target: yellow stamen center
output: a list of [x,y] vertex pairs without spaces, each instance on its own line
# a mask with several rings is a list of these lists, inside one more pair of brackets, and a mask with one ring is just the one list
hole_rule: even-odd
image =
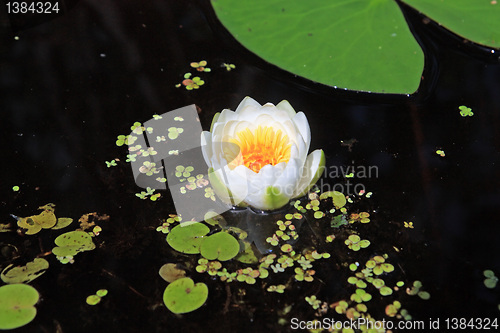
[[228,154],[229,167],[233,169],[237,166],[244,165],[255,172],[258,173],[262,167],[269,164],[276,165],[282,162],[289,162],[291,151],[291,145],[288,136],[278,129],[277,132],[274,128],[265,126],[265,127],[260,126],[253,132],[248,128],[237,133],[235,138],[230,141],[238,146],[241,152],[236,156],[233,154]]

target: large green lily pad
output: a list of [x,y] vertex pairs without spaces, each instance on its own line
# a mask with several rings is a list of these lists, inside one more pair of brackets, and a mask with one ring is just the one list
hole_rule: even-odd
[[32,262],[28,262],[25,266],[19,266],[15,267],[12,264],[6,267],[2,272],[0,276],[3,281],[8,284],[24,283],[28,283],[43,274],[49,267],[48,261],[42,258],[35,258]]
[[265,60],[287,71],[324,84],[354,90],[406,94],[415,92],[419,85],[424,63],[423,53],[408,27],[398,4],[392,0],[352,0],[348,1],[298,0],[244,0],[240,1],[224,0],[212,0],[212,4],[219,19],[222,23],[241,44]]
[[200,246],[202,242],[205,235],[209,233],[210,229],[202,223],[194,223],[187,225],[185,223],[178,225],[171,230],[167,236],[166,240],[171,247],[177,251],[188,254],[195,254],[200,253]]
[[163,300],[167,308],[173,313],[180,314],[190,312],[196,310],[204,304],[208,296],[208,287],[203,283],[196,283],[195,285],[193,280],[189,278],[182,278],[176,280],[168,285],[164,292]]
[[[396,1],[392,0],[350,0],[334,1],[312,0],[250,0],[211,0],[215,13],[227,30],[244,46],[265,60],[289,72],[323,84],[347,89],[383,93],[409,94],[415,92],[420,84],[424,63],[423,52],[413,36]],[[457,34],[478,43],[497,48],[500,46],[500,4],[487,0],[402,0]]]
[[0,287],[0,329],[4,330],[17,328],[25,325],[32,321],[35,318],[37,311],[34,306],[38,301],[39,295],[36,289],[28,285],[22,284],[11,284]]
[[496,48],[500,48],[500,4],[496,1],[484,0],[401,0],[419,11],[420,11],[433,20],[462,37],[484,45]]
[[225,232],[218,232],[204,239],[200,247],[200,251],[202,256],[209,260],[214,260],[216,259],[222,261],[230,260],[231,259],[238,255],[240,249],[240,245],[237,239],[231,235]]

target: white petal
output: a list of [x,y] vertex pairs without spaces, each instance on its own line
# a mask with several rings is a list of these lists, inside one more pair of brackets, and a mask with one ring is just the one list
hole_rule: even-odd
[[235,111],[237,113],[238,113],[244,108],[247,106],[252,106],[256,108],[260,108],[261,106],[261,104],[260,104],[252,98],[248,96],[246,96],[240,103]]
[[305,164],[301,171],[300,181],[299,181],[295,190],[292,195],[292,199],[306,194],[309,189],[314,185],[324,171],[325,158],[323,150],[316,150],[308,156]]
[[283,100],[275,106],[277,107],[277,108],[287,112],[287,113],[291,119],[292,118],[296,115],[296,112],[289,102],[287,100]]
[[263,115],[267,115],[272,117],[276,121],[282,123],[286,121],[291,119],[286,111],[280,110],[276,108],[273,104],[269,103],[261,107],[257,108],[251,106],[247,106],[241,109],[238,115],[238,120],[244,120],[250,122],[255,122],[257,118]]
[[203,156],[205,161],[210,168],[211,164],[211,160],[213,155],[212,144],[212,139],[211,141],[212,136],[210,132],[204,130],[201,134],[201,148]]
[[272,186],[269,186],[264,188],[258,192],[250,193],[245,200],[245,202],[255,208],[263,210],[272,210],[277,209],[282,207],[288,203],[290,198],[280,192],[280,190]]
[[294,116],[293,121],[295,125],[298,129],[306,145],[307,151],[309,148],[310,143],[311,139],[311,136],[309,124],[307,119],[303,112],[299,112]]
[[230,170],[227,166],[223,168],[224,172],[224,182],[233,195],[234,198],[243,201],[245,200],[249,193],[249,183],[251,176],[246,173],[245,166],[241,165],[234,169],[235,170]]
[[296,188],[298,181],[299,183],[301,169],[300,160],[293,158],[291,158],[288,162],[286,167],[273,185],[275,187],[280,190],[280,192],[284,194],[289,198],[291,198]]
[[237,119],[237,114],[233,111],[228,109],[224,109],[219,116],[217,120],[217,123],[221,123],[223,124],[227,122],[228,121]]
[[253,193],[253,189],[261,190],[263,188],[274,184],[281,174],[286,164],[283,162],[275,166],[270,164],[264,166],[260,170],[252,180],[252,190],[249,191]]

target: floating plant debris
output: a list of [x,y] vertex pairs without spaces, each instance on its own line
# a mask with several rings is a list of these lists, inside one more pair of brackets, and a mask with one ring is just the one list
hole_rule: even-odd
[[436,154],[442,157],[445,157],[445,153],[444,150],[438,149],[437,151],[436,149]]
[[24,266],[15,266],[12,264],[4,268],[0,275],[3,282],[9,284],[24,283],[28,283],[32,281],[43,274],[49,267],[48,261],[42,258],[35,258],[33,261],[29,262]]
[[220,66],[222,67],[226,67],[224,68],[228,71],[232,71],[231,70],[236,68],[237,67],[233,64],[224,63]]
[[475,114],[472,111],[472,109],[463,105],[461,106],[459,106],[460,114],[463,117],[469,116],[473,116]]
[[45,205],[38,208],[38,209],[43,210],[40,214],[27,217],[23,218],[17,218],[18,222],[17,221],[18,226],[26,230],[26,235],[32,235],[37,233],[43,229],[59,229],[63,228],[68,225],[72,222],[72,218],[56,218],[54,213],[55,209],[55,205],[51,203]]

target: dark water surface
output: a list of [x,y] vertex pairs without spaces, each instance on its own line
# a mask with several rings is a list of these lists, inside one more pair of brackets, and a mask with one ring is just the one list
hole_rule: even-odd
[[[410,97],[348,92],[318,85],[275,68],[241,47],[216,21],[207,1],[137,1],[81,0],[62,17],[15,32],[4,21],[0,51],[0,96],[2,157],[0,187],[0,222],[12,222],[10,215],[25,216],[36,214],[36,208],[49,202],[56,203],[56,215],[76,218],[93,211],[110,215],[95,250],[77,255],[74,264],[61,265],[52,255],[46,257],[51,266],[45,274],[31,283],[42,295],[36,319],[19,331],[54,332],[59,326],[63,332],[117,331],[130,332],[186,332],[287,331],[290,327],[278,325],[279,311],[287,304],[295,304],[287,319],[314,320],[314,311],[302,298],[314,294],[330,303],[350,296],[345,277],[332,266],[316,272],[323,282],[297,283],[283,295],[268,294],[259,287],[234,282],[229,288],[205,274],[191,273],[195,280],[206,282],[211,292],[205,307],[180,317],[169,312],[162,303],[162,293],[167,284],[156,273],[165,262],[182,262],[168,248],[163,235],[155,231],[161,219],[175,212],[166,192],[158,203],[139,199],[131,171],[124,161],[109,169],[104,163],[117,157],[125,161],[125,149],[114,145],[117,135],[129,133],[131,124],[186,105],[197,104],[202,124],[207,130],[216,111],[235,107],[247,94],[261,103],[288,100],[295,109],[306,112],[312,131],[311,149],[324,148],[328,167],[358,165],[378,167],[378,176],[361,181],[374,194],[370,201],[373,220],[361,233],[383,252],[396,247],[401,251],[392,253],[400,278],[408,282],[420,279],[432,298],[426,301],[408,297],[401,303],[417,319],[456,317],[498,317],[499,290],[484,288],[482,270],[491,269],[500,275],[500,173],[500,73],[499,54],[467,43],[431,23],[426,25],[420,15],[403,7],[413,29],[426,51],[426,68],[419,93]],[[45,230],[34,236],[21,236],[15,233],[0,233],[0,243],[15,245],[25,259],[51,250],[56,234]],[[203,74],[206,84],[194,91],[174,87],[190,69],[189,62],[206,59],[213,72]],[[102,303],[91,308],[84,299],[102,287],[110,291]],[[461,104],[473,108],[474,117],[461,117],[458,108]],[[350,253],[342,253],[336,263],[351,262]],[[340,140],[356,139],[351,152]],[[378,318],[383,318],[384,307],[369,310]],[[221,64],[233,63],[237,68],[228,72]],[[415,229],[403,228],[403,221],[413,221]],[[437,156],[436,149],[444,149],[446,157]],[[11,262],[3,256],[2,267]],[[21,187],[19,192],[12,192],[13,185]],[[233,305],[224,309],[228,297]]]

